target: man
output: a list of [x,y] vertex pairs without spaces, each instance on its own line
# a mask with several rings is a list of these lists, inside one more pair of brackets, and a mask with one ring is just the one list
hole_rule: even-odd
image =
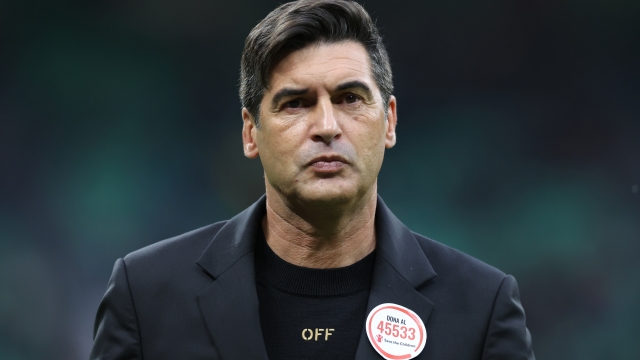
[[377,178],[385,150],[396,143],[397,105],[393,90],[389,60],[376,27],[362,7],[355,2],[336,0],[304,0],[279,6],[253,29],[246,41],[241,63],[242,137],[246,157],[260,157],[265,173],[266,195],[236,217],[149,246],[118,259],[97,316],[92,359],[504,359],[534,359],[514,278],[455,250],[411,232],[389,210],[377,195]]

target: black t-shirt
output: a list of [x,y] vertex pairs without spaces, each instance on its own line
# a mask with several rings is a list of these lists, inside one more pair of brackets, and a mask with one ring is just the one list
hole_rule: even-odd
[[260,306],[260,317],[262,330],[268,355],[270,360],[330,359],[334,360],[354,358],[366,320],[366,311],[375,257],[375,251],[356,263],[346,267],[333,269],[313,269],[300,267],[286,262],[275,254],[262,238],[257,243],[255,255],[257,290]]

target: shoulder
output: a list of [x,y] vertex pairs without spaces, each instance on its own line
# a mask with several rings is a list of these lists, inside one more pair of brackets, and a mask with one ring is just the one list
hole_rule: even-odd
[[191,264],[195,265],[196,261],[209,244],[213,238],[224,225],[228,221],[221,221],[194,230],[180,235],[157,242],[130,253],[123,258],[127,268],[158,270],[158,268],[170,269],[183,264]]
[[436,241],[428,238],[416,233],[412,233],[437,275],[435,282],[449,286],[456,285],[471,291],[475,290],[483,292],[490,289],[497,290],[507,275],[502,271],[474,257]]
[[431,279],[417,290],[432,302],[434,308],[426,327],[436,329],[442,341],[433,347],[440,347],[439,353],[450,353],[458,350],[456,358],[505,358],[534,359],[531,349],[531,338],[526,326],[524,312],[520,303],[517,284],[513,277],[469,255],[433,240],[414,233],[414,237],[437,275]]
[[172,257],[176,255],[176,251],[179,253],[198,251],[204,249],[215,235],[227,221],[221,221],[188,232],[168,239],[162,240],[125,255],[125,261],[142,261],[156,257],[170,256]]

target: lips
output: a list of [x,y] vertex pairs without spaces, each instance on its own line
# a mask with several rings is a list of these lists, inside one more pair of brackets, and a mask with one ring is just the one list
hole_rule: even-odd
[[308,163],[308,166],[312,167],[315,171],[325,173],[329,173],[336,172],[340,170],[349,163],[344,157],[337,155],[332,155],[326,156],[320,156],[315,158]]
[[308,164],[309,165],[313,165],[314,163],[323,162],[340,162],[346,164],[349,162],[343,157],[339,155],[322,155],[324,156],[319,156],[311,160]]

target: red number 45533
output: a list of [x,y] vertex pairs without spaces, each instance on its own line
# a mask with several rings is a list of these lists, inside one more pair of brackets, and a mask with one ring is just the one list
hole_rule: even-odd
[[384,321],[380,321],[379,325],[376,327],[380,332],[393,337],[399,337],[402,339],[415,340],[415,329],[411,327],[407,328],[406,326],[401,326],[398,324],[394,324]]

